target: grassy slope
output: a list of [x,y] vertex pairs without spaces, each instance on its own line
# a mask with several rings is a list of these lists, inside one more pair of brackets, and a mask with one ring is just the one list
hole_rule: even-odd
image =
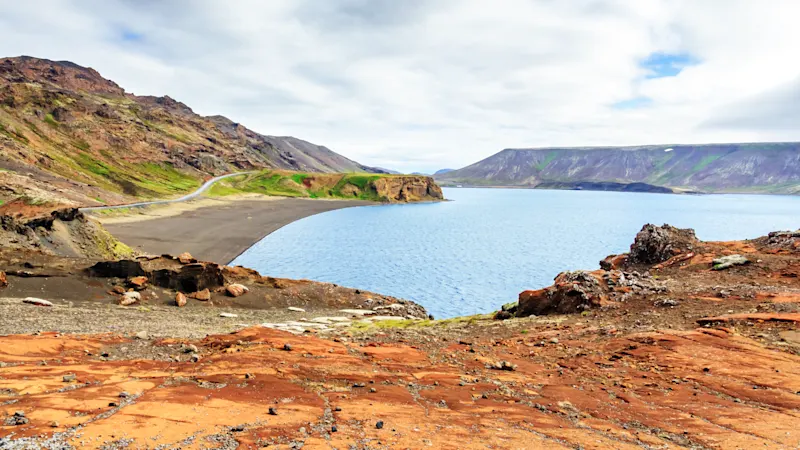
[[[11,139],[14,145],[27,149],[22,152],[46,162],[44,168],[67,178],[97,186],[107,191],[145,199],[173,196],[191,192],[203,183],[199,173],[182,172],[165,162],[139,162],[122,158],[120,154],[134,155],[135,151],[107,147],[92,138],[98,127],[97,119],[93,120],[82,117],[71,124],[60,123],[50,114],[46,114],[40,119],[28,110],[14,111],[0,108],[0,135]],[[68,106],[75,101],[65,95],[49,101],[48,107]],[[110,99],[85,93],[83,98],[95,101],[99,104],[116,102],[125,103],[125,99]],[[129,121],[136,122],[136,109],[119,108],[120,111],[129,111]],[[165,137],[172,137],[170,130],[163,130]],[[103,198],[95,198],[101,202]]]
[[348,199],[356,199],[383,202],[388,200],[379,195],[371,182],[383,177],[391,177],[395,175],[331,174],[311,174],[295,172],[265,170],[258,173],[229,178],[216,183],[209,191],[210,196],[223,196],[241,193],[257,193],[267,195],[294,197]]

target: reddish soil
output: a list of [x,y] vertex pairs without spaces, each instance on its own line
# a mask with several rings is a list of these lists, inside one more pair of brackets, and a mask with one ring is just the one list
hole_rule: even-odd
[[[610,278],[615,284],[601,293],[611,299],[581,313],[495,320],[479,318],[434,322],[374,325],[366,329],[345,329],[328,339],[255,327],[191,342],[173,339],[142,341],[114,335],[16,335],[0,337],[0,415],[9,425],[0,426],[0,444],[88,448],[298,448],[381,449],[385,448],[622,449],[686,448],[697,449],[800,448],[800,336],[798,332],[800,287],[796,274],[800,259],[792,241],[762,239],[743,243],[693,243],[690,256],[638,267],[638,272],[650,271],[651,278],[632,276],[633,266],[623,268],[637,284],[621,286],[622,279],[591,274],[599,287]],[[712,271],[712,259],[731,253],[744,254],[751,263]],[[181,349],[195,344],[199,358],[195,361]],[[666,289],[648,289],[642,280]]]

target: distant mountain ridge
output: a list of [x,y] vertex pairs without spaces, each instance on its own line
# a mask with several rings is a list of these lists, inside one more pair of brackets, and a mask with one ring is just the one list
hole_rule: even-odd
[[206,178],[228,172],[262,168],[291,170],[303,172],[384,172],[351,160],[327,148],[295,138],[261,135],[223,116],[204,117],[194,113],[190,107],[169,97],[139,96],[125,92],[119,85],[102,77],[96,70],[65,61],[55,61],[24,56],[0,59],[0,175],[0,202],[23,197],[27,201],[85,205],[128,202],[133,199],[163,197],[190,190]]
[[707,144],[699,145],[655,145],[620,147],[566,147],[506,149],[483,160],[457,170],[435,176],[436,180],[445,185],[507,186],[553,188],[580,188],[581,184],[591,186],[595,183],[616,183],[622,186],[632,183],[643,183],[657,187],[704,192],[727,192],[800,194],[800,143],[793,142],[772,143]]

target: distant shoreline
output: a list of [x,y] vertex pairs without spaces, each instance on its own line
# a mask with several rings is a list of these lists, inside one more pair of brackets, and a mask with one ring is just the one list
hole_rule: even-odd
[[152,211],[118,217],[93,216],[115,237],[136,250],[150,254],[178,254],[188,252],[197,259],[225,264],[229,264],[245,251],[268,235],[293,222],[319,213],[351,207],[376,205],[374,202],[355,200],[325,200],[298,198],[246,197],[241,199],[201,200],[196,206],[191,203],[164,206]]

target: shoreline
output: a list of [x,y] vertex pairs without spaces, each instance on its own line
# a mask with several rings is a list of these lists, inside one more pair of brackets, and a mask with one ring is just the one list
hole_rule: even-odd
[[339,209],[361,206],[374,206],[374,202],[355,200],[328,200],[282,197],[240,196],[226,199],[207,198],[193,202],[164,205],[153,209],[147,208],[120,216],[91,215],[97,220],[115,237],[135,250],[155,255],[189,253],[199,260],[212,261],[227,265],[252,246],[270,234],[295,221],[321,213]]

